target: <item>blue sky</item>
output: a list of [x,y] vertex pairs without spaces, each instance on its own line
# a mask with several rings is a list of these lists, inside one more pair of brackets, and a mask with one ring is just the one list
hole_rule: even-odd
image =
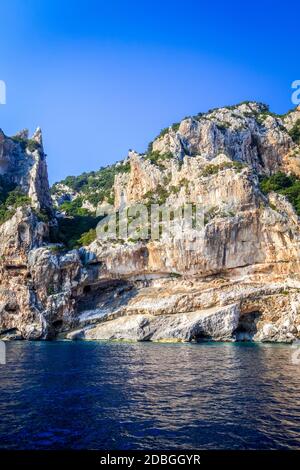
[[5,80],[7,87],[7,105],[0,105],[0,126],[9,136],[26,127],[32,131],[38,126],[42,127],[51,183],[68,175],[96,169],[125,157],[129,148],[144,151],[151,140],[165,127],[187,115],[195,114],[213,107],[232,104],[249,99],[267,102],[273,111],[280,113],[291,108],[291,82],[300,78],[299,63],[299,2],[254,1],[244,4],[239,1],[153,1],[52,0],[1,0],[0,56],[0,80]]

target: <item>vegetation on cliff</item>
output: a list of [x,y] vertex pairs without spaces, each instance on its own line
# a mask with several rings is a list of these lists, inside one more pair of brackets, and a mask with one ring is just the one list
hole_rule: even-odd
[[64,244],[68,249],[78,248],[84,245],[91,243],[96,237],[95,229],[100,219],[101,218],[91,215],[87,215],[83,216],[65,217],[58,219],[58,233],[56,233],[52,241],[56,242],[60,242]]
[[30,204],[31,202],[30,198],[24,194],[24,192],[8,179],[1,175],[0,176],[0,224],[12,217],[18,207]]
[[263,178],[260,185],[262,192],[266,194],[273,191],[286,196],[289,201],[294,207],[298,215],[300,216],[300,180],[296,176],[292,175],[288,175],[282,172],[278,172],[271,176]]
[[157,151],[149,151],[146,155],[146,157],[145,158],[151,162],[153,164],[157,166],[164,171],[165,167],[163,164],[163,162],[169,160],[173,158],[173,154],[171,152],[165,153],[163,154]]
[[25,151],[27,148],[31,153],[40,148],[40,145],[36,140],[22,137],[20,136],[16,136],[12,137],[12,139],[15,143],[19,143],[23,151]]
[[297,120],[295,124],[289,132],[289,134],[293,140],[296,144],[300,144],[300,119],[298,120]]
[[[247,165],[261,180],[261,188],[264,193],[275,191],[286,196],[300,215],[299,180],[294,176],[287,176],[284,172],[289,170],[282,161],[278,167],[283,152],[289,151],[291,156],[296,147],[290,138],[296,143],[300,143],[300,120],[292,115],[297,109],[285,115],[279,115],[270,111],[268,106],[261,103],[246,101],[237,105],[213,109],[204,114],[200,113],[186,120],[183,125],[176,123],[162,130],[158,137],[151,142],[146,153],[134,160],[131,178],[117,178],[115,187],[115,176],[121,173],[129,173],[131,170],[129,161],[133,156],[130,151],[128,160],[77,176],[69,176],[52,187],[53,200],[65,217],[59,217],[61,239],[71,248],[80,246],[94,239],[97,222],[95,215],[97,205],[105,201],[115,205],[134,200],[145,203],[148,207],[152,204],[164,204],[170,198],[171,202],[183,187],[180,195],[182,199],[201,194],[198,177],[204,188],[215,174],[222,178],[223,170],[234,170],[236,177]],[[235,212],[235,200],[227,201],[227,195],[224,191],[223,199],[212,201],[207,217],[208,221],[215,215],[227,217]],[[196,162],[185,163],[184,155],[206,158],[207,162],[199,160],[199,166]],[[228,161],[213,160],[221,154],[226,155]],[[270,177],[262,176],[271,173],[276,169],[281,167],[281,171]],[[274,143],[271,153],[269,141]],[[177,172],[182,172],[182,177],[178,176]],[[229,176],[226,184],[231,184]],[[172,159],[178,162],[175,166]],[[241,191],[239,186],[236,191]]]
[[[100,203],[106,199],[109,202],[113,202],[112,190],[114,182],[115,176],[120,173],[127,173],[130,171],[130,167],[129,163],[120,163],[101,168],[97,171],[94,171],[82,174],[78,176],[68,176],[63,180],[53,185],[51,192],[53,195],[60,194],[60,186],[66,186],[76,193],[80,193],[84,198],[86,200],[96,207],[98,203]],[[78,210],[81,206],[84,199],[80,198],[72,203],[64,203],[66,204],[62,209],[73,213],[75,206]]]
[[127,173],[130,169],[129,163],[120,163],[101,168],[97,171],[93,171],[88,173],[84,173],[78,176],[69,176],[53,186],[51,191],[53,195],[59,195],[62,187],[68,187],[72,191],[77,194],[75,198],[71,200],[63,202],[59,208],[68,216],[58,219],[59,232],[57,238],[62,242],[70,249],[76,248],[91,243],[96,237],[95,229],[100,219],[95,214],[94,210],[82,207],[84,202],[87,201],[95,207],[106,199],[110,203],[114,202],[113,188],[115,176],[120,173]]

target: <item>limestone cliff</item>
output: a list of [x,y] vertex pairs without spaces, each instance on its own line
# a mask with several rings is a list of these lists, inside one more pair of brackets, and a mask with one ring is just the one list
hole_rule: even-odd
[[33,207],[37,209],[48,209],[52,204],[50,195],[47,168],[43,146],[41,130],[38,128],[32,137],[29,139],[27,130],[22,131],[14,137],[10,138],[4,135],[3,131],[0,128],[0,175],[4,175],[9,180],[20,187],[31,199]]
[[[1,248],[0,335],[6,338],[48,339],[58,337],[73,339],[118,339],[163,341],[188,341],[206,339],[224,340],[293,341],[300,338],[300,235],[299,224],[300,196],[297,178],[300,174],[300,157],[299,136],[300,110],[296,109],[284,116],[273,115],[265,105],[251,102],[211,111],[205,114],[187,118],[165,130],[152,142],[146,155],[131,151],[125,160],[111,167],[81,178],[70,177],[55,186],[52,191],[58,219],[48,216],[48,220],[42,220],[37,210],[51,208],[40,130],[32,138],[38,145],[22,144],[22,140],[29,141],[27,135],[18,136],[17,141],[0,135],[1,172],[20,184],[30,198],[32,207],[19,207],[14,215],[0,226]],[[74,208],[78,209],[78,217],[91,218],[98,203],[113,202],[115,212],[141,202],[149,208],[152,202],[175,209],[187,203],[197,204],[200,200],[204,210],[204,224],[201,237],[192,249],[177,232],[153,240],[146,236],[134,241],[130,237],[102,240],[91,236],[80,239],[90,244],[70,250],[60,243],[51,243],[53,228],[74,219]],[[286,178],[284,191],[262,191],[261,180],[272,175]],[[191,227],[190,234],[193,242],[194,231]]]

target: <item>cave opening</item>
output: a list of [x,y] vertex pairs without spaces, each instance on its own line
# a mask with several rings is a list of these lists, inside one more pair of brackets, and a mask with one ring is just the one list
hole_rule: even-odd
[[86,295],[90,293],[91,291],[91,287],[90,285],[86,285],[85,287],[84,285],[83,291],[84,295]]
[[60,329],[62,327],[63,323],[63,321],[59,319],[60,320],[56,320],[52,322],[52,327],[53,325],[54,329]]
[[256,310],[256,311],[247,312],[240,315],[239,322],[237,327],[233,334],[233,335],[237,341],[253,341],[253,337],[257,332],[257,323],[261,315],[260,311]]
[[209,335],[205,333],[202,331],[195,333],[192,337],[191,335],[190,341],[193,342],[199,343],[200,342],[211,341],[212,339],[211,335]]

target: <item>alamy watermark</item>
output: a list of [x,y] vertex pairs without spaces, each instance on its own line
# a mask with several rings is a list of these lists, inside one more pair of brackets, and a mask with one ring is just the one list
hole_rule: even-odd
[[96,228],[97,239],[105,241],[117,241],[121,242],[126,240],[131,242],[146,241],[155,241],[160,240],[164,242],[180,243],[184,244],[186,250],[196,250],[201,242],[203,242],[205,230],[205,215],[203,206],[200,204],[187,203],[174,208],[165,205],[153,204],[148,205],[144,204],[135,204],[116,211],[113,205],[107,204],[100,206],[97,210],[97,216],[101,218]]
[[6,346],[5,342],[0,340],[0,365],[5,365],[6,363]]
[[0,80],[0,105],[5,105],[6,103],[6,83],[2,80]]
[[291,86],[293,90],[295,90],[292,94],[291,100],[294,105],[300,105],[300,80],[295,80],[292,84]]
[[292,347],[294,350],[291,355],[291,360],[292,364],[296,365],[300,365],[300,346],[296,344],[294,345],[292,345]]

